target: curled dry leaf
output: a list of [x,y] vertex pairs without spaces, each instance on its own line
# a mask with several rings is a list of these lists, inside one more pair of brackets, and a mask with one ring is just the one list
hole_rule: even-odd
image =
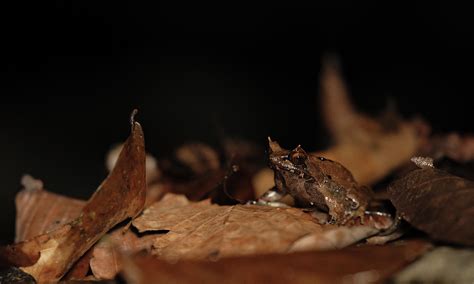
[[218,170],[210,172],[189,181],[179,182],[171,182],[167,184],[171,192],[179,194],[183,194],[187,196],[190,200],[201,200],[205,198],[223,182],[227,172],[223,169],[218,169]]
[[208,145],[201,143],[188,143],[179,147],[171,158],[160,161],[163,171],[163,180],[162,184],[166,190],[161,192],[171,192],[185,195],[192,200],[201,200],[207,197],[223,180],[225,176],[225,170],[220,168],[220,159],[217,152]]
[[[158,166],[158,163],[155,157],[150,154],[146,154],[146,177],[147,185],[157,180],[161,177],[161,172]],[[111,148],[109,152],[107,153],[105,163],[107,168],[110,173],[114,167],[123,148],[123,144],[117,144]]]
[[[15,259],[18,255],[23,256],[28,256],[30,260],[38,259],[33,265],[21,268],[26,272],[30,274],[39,282],[51,282],[59,280],[78,259],[98,240],[109,230],[118,223],[128,218],[134,217],[142,211],[145,200],[146,189],[145,174],[145,156],[143,132],[140,124],[133,120],[134,112],[131,118],[132,130],[131,134],[125,143],[124,147],[114,168],[83,208],[79,217],[55,230],[26,241],[5,248],[7,258]],[[21,259],[20,265],[26,262]]]
[[[162,174],[160,169],[158,166],[158,162],[155,157],[150,154],[146,154],[146,177],[147,187],[146,202],[145,207],[147,207],[154,202],[160,199],[166,192],[170,190],[170,185],[162,182],[161,181]],[[120,153],[123,148],[123,144],[119,144],[112,147],[110,151],[107,153],[105,163],[107,168],[110,172],[114,167],[116,163]]]
[[185,260],[174,264],[148,256],[137,256],[133,258],[125,258],[123,277],[130,283],[198,283],[241,283],[378,283],[388,279],[393,274],[414,260],[430,248],[429,244],[419,241],[409,241],[383,246],[369,246],[331,251],[301,252],[284,255],[278,254],[226,258],[214,262]]
[[418,229],[425,232],[434,239],[444,241],[467,245],[474,245],[474,196],[474,182],[469,180],[458,177],[437,169],[431,168],[414,170],[391,184],[388,190],[390,199],[402,217],[412,225]]
[[160,161],[160,165],[162,169],[164,177],[171,180],[179,182],[194,180],[208,175],[219,170],[221,165],[221,160],[217,151],[209,145],[198,142],[193,142],[182,145],[174,151],[173,155]]
[[163,171],[163,182],[167,187],[168,191],[177,194],[183,194],[191,200],[196,201],[211,197],[214,203],[225,204],[238,200],[242,200],[246,201],[254,198],[254,191],[251,182],[252,175],[260,168],[259,161],[261,157],[256,154],[258,147],[251,143],[243,140],[233,139],[223,139],[221,147],[215,149],[208,145],[196,142],[184,144],[177,149],[172,157],[160,161]]
[[219,184],[208,196],[212,201],[212,203],[223,205],[231,205],[244,203],[250,200],[255,199],[254,190],[251,182],[252,178],[251,173],[245,170],[241,170],[243,168],[235,164],[230,166],[230,168],[227,172],[223,179]]
[[212,204],[207,200],[193,203],[187,200],[184,196],[167,194],[161,201],[144,210],[143,214],[133,221],[133,225],[141,232],[169,231],[165,234],[157,235],[154,241],[152,253],[162,258],[172,261],[184,258],[189,259],[217,259],[221,257],[269,253],[284,253],[291,251],[313,249],[329,249],[345,247],[375,234],[391,225],[391,220],[377,221],[370,218],[366,219],[363,225],[355,224],[351,227],[328,225],[320,225],[315,218],[299,209],[295,208],[282,208],[248,205],[220,206]]
[[[35,236],[49,232],[60,226],[69,222],[76,218],[81,212],[86,202],[82,200],[72,198],[49,192],[43,189],[43,183],[39,180],[33,178],[25,174],[21,182],[24,187],[17,195],[16,200],[17,217],[16,224],[16,238],[17,242],[29,239]],[[84,279],[89,271],[92,270],[94,276],[98,279],[112,279],[118,272],[121,266],[120,259],[116,256],[121,252],[131,253],[136,252],[150,247],[147,236],[140,237],[130,231],[123,232],[123,226],[106,235],[84,255],[77,261],[64,277],[64,279]],[[161,198],[164,193],[163,185],[159,184],[155,184],[147,189],[146,203],[152,203]]]

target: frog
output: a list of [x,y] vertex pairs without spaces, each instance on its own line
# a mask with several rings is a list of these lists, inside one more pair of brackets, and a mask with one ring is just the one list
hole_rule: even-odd
[[335,161],[309,153],[307,153],[299,144],[294,150],[287,150],[283,148],[275,141],[268,137],[268,142],[269,146],[268,155],[269,166],[274,172],[274,178],[275,186],[261,196],[256,202],[270,204],[278,204],[278,201],[288,194],[292,196],[299,205],[306,208],[312,208],[329,213],[329,218],[328,223],[342,225],[346,224],[349,220],[358,219],[362,222],[365,213],[373,194],[370,188],[366,186],[359,185],[354,178],[350,171],[341,164]]

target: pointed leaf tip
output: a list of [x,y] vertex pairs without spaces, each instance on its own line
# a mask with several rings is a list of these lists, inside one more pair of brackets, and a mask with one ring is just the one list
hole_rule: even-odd
[[134,108],[136,109],[133,109],[131,114],[130,117],[130,122],[132,129],[134,128],[135,124],[135,117],[138,112],[138,109]]

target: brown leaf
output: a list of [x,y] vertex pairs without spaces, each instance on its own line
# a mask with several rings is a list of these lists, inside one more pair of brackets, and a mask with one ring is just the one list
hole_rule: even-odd
[[441,158],[443,159],[436,160],[434,163],[435,167],[439,169],[460,177],[465,178],[470,180],[474,180],[474,160],[467,162],[458,162],[449,158]]
[[[72,220],[79,215],[86,202],[81,200],[75,199],[49,192],[43,189],[43,183],[39,180],[34,179],[30,176],[26,175],[21,179],[24,189],[18,193],[16,198],[17,218],[17,232],[16,237],[19,242],[50,231]],[[125,252],[130,253],[139,251],[150,246],[146,241],[148,236],[140,238],[130,231],[123,232],[123,226],[107,234],[106,237],[107,241],[100,241],[76,262],[64,277],[64,279],[84,279],[91,269],[96,278],[101,279],[112,279],[117,274],[120,267],[120,259],[116,258],[119,252]],[[155,184],[147,188],[147,199],[146,203],[152,203],[160,199],[164,192],[163,185],[159,184]],[[114,265],[108,266],[109,263],[114,263]],[[33,265],[36,260],[29,264]],[[110,239],[114,241],[112,245]]]
[[[146,157],[146,180],[148,185],[155,181],[161,179],[161,170],[159,169],[157,159],[147,152]],[[123,144],[121,143],[113,146],[106,155],[105,164],[109,172],[112,171],[123,148]]]
[[90,267],[94,276],[98,279],[112,279],[121,271],[122,265],[122,260],[120,256],[122,254],[133,254],[143,250],[149,251],[156,236],[152,235],[137,236],[135,233],[130,230],[124,232],[122,227],[120,227],[109,233],[100,241],[96,244],[92,250],[92,257],[90,261]]
[[28,242],[23,245],[23,247],[19,247],[12,245],[13,246],[0,247],[0,268],[8,267],[13,266],[29,266],[35,264],[38,260],[40,256],[39,249],[41,248],[37,242]]
[[43,190],[43,183],[28,175],[22,177],[21,182],[24,188],[16,195],[16,227],[15,242],[18,242],[30,239],[35,236],[51,231],[79,216],[80,213],[86,201],[71,198]]
[[[17,237],[20,241],[26,239],[48,232],[61,225],[67,223],[79,215],[86,201],[79,200],[56,194],[43,190],[43,183],[29,176],[24,176],[21,181],[25,188],[17,195]],[[107,233],[103,240],[97,243],[84,255],[79,259],[64,277],[64,279],[84,279],[91,269],[96,278],[101,279],[112,279],[118,273],[121,266],[120,260],[117,255],[124,252],[129,253],[137,252],[143,249],[148,249],[151,245],[151,241],[152,236],[146,236],[140,237],[128,230],[124,232],[123,226],[111,232]],[[146,204],[152,203],[160,199],[165,192],[164,185],[157,183],[147,188]],[[32,265],[37,261],[35,260],[28,265]]]
[[434,249],[412,264],[399,273],[392,279],[391,283],[474,283],[474,250],[465,248],[457,248],[442,246],[434,248]]
[[262,283],[369,283],[382,282],[429,249],[430,245],[420,241],[409,241],[383,246],[368,246],[341,250],[318,252],[303,252],[284,255],[276,254],[226,258],[216,262],[184,260],[174,264],[147,256],[138,256],[132,259],[126,258],[123,275],[129,283]]
[[427,233],[434,239],[467,245],[474,245],[474,196],[474,182],[447,173],[433,168],[426,168],[412,171],[403,177],[397,180],[390,185],[388,191],[390,195],[390,199],[403,218],[416,228]]
[[218,187],[219,184],[223,181],[226,174],[226,171],[222,169],[218,169],[218,170],[207,173],[203,175],[189,181],[179,182],[171,182],[167,184],[171,192],[179,194],[184,194],[190,199],[196,201],[201,200],[210,194],[214,190]]
[[90,261],[92,257],[92,253],[94,249],[95,245],[94,247],[90,249],[81,257],[79,259],[70,269],[65,275],[64,274],[63,280],[82,280],[86,279],[90,270]]
[[114,169],[99,187],[84,207],[79,217],[72,221],[47,234],[40,235],[30,240],[13,245],[9,249],[33,257],[41,254],[35,265],[21,268],[26,272],[30,274],[39,282],[51,282],[59,280],[78,259],[98,240],[109,230],[114,226],[127,218],[134,217],[142,211],[145,200],[146,189],[145,174],[145,155],[143,133],[140,124],[133,120],[134,112],[131,118],[132,129],[131,134],[127,140],[117,162]]
[[468,135],[462,136],[457,133],[448,133],[450,134],[438,135],[430,138],[429,142],[423,148],[421,154],[432,157],[435,159],[446,157],[459,162],[466,162],[474,160],[474,135]]
[[190,169],[194,175],[199,176],[212,172],[217,171],[220,167],[220,159],[218,153],[211,147],[205,144],[201,143],[190,143],[183,145],[176,150],[175,153],[176,158]]
[[395,121],[391,127],[386,127],[384,121],[378,121],[356,111],[350,101],[348,92],[337,65],[333,61],[325,60],[321,77],[321,109],[325,123],[336,144],[326,150],[316,154],[339,162],[348,168],[352,173],[357,181],[362,184],[372,184],[380,180],[393,170],[400,166],[411,158],[425,141],[425,137],[420,135],[420,126],[418,121],[411,122],[405,121]]
[[189,202],[184,196],[168,194],[159,202],[144,210],[143,214],[133,221],[133,225],[141,232],[148,232],[162,230],[170,230],[165,234],[156,236],[153,246],[153,253],[167,260],[188,259],[214,259],[231,256],[270,253],[283,253],[300,250],[341,248],[366,238],[391,225],[391,220],[380,221],[369,217],[365,220],[364,225],[356,224],[352,227],[329,225],[320,225],[315,218],[299,209],[295,208],[279,208],[249,205],[221,206],[210,204],[209,200],[193,203]]

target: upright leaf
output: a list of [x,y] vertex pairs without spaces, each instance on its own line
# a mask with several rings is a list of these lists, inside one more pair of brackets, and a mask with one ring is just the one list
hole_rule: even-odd
[[142,210],[145,202],[146,194],[145,165],[145,155],[143,131],[139,123],[134,121],[135,110],[131,118],[131,134],[127,140],[114,168],[86,204],[79,217],[51,232],[36,237],[30,240],[11,246],[6,251],[15,257],[15,253],[30,256],[32,260],[39,255],[39,259],[34,265],[21,268],[26,272],[30,274],[39,282],[51,282],[59,280],[78,259],[112,227],[128,218],[135,218]]

